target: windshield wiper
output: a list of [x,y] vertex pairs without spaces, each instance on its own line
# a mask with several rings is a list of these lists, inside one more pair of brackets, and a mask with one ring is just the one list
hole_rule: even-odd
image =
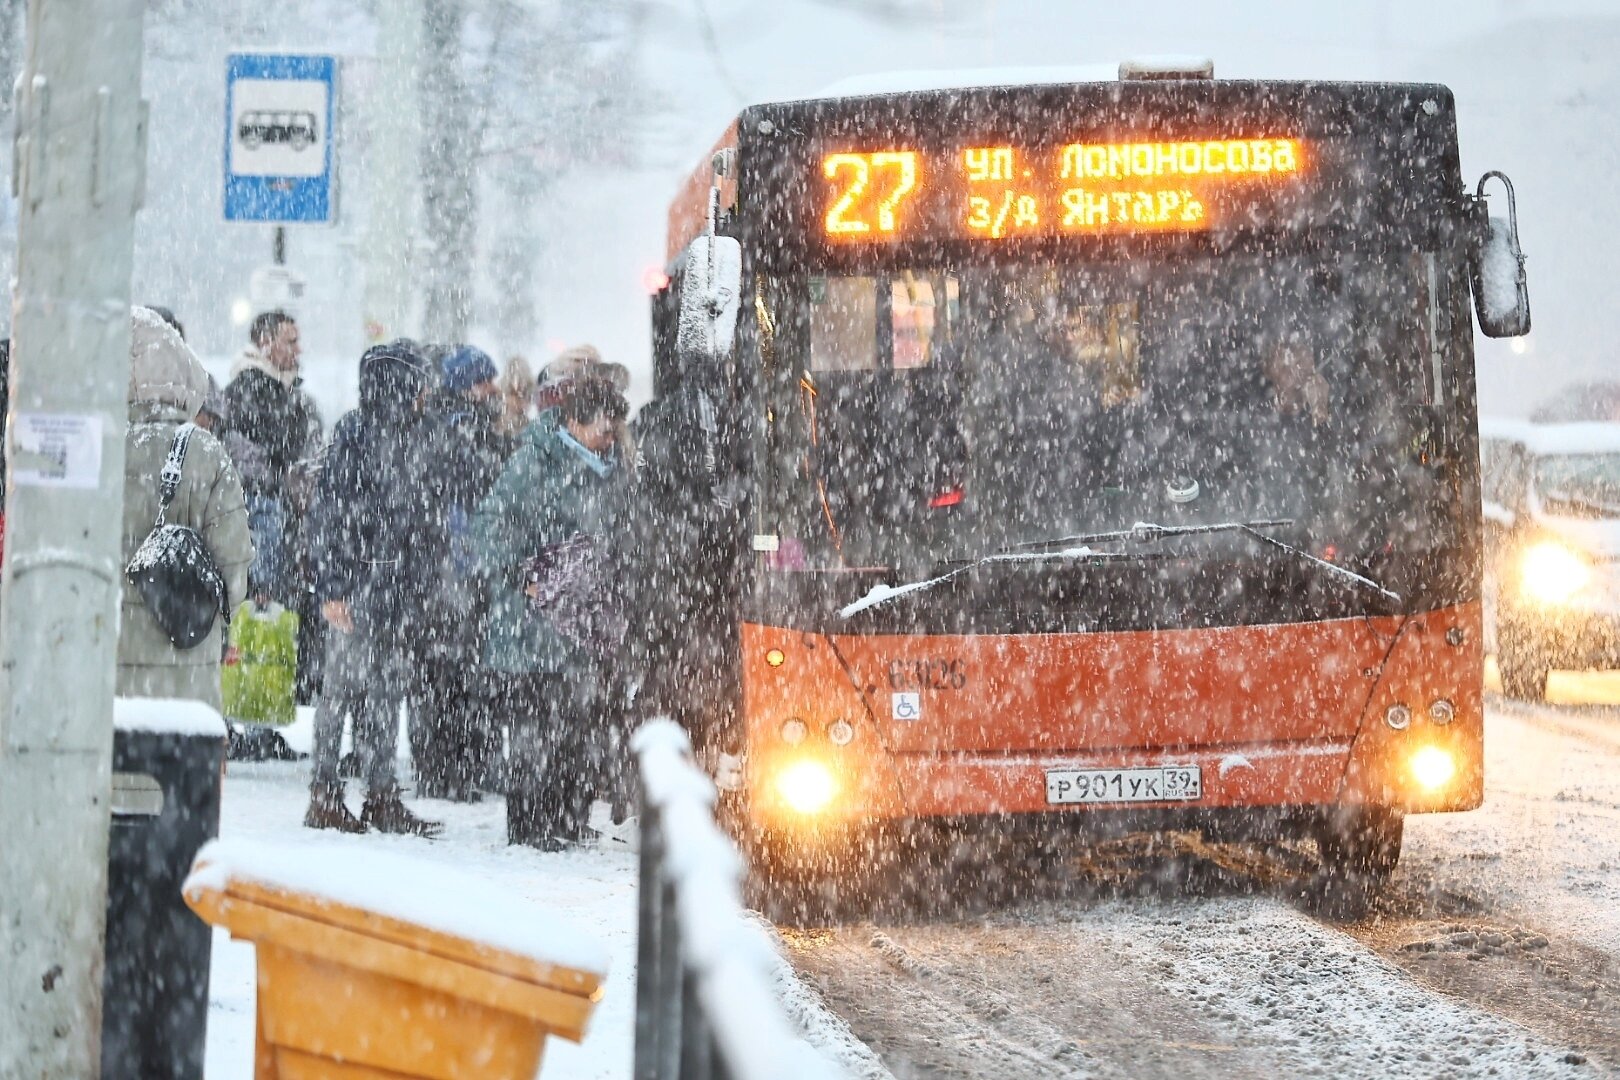
[[1005,550],[1046,549],[1066,546],[1123,541],[1149,543],[1172,536],[1209,534],[1227,532],[1241,532],[1359,588],[1370,590],[1398,603],[1402,597],[1372,579],[1330,562],[1260,531],[1264,529],[1292,526],[1295,519],[1256,519],[1196,525],[1168,526],[1139,521],[1129,529],[1065,537],[1016,545]]
[[1065,560],[1117,560],[1130,557],[1113,552],[1091,550],[1090,544],[1126,540],[1147,543],[1174,536],[1237,532],[1252,537],[1340,580],[1355,587],[1369,590],[1398,603],[1402,597],[1377,582],[1268,535],[1258,530],[1293,525],[1294,519],[1258,519],[1198,525],[1167,526],[1143,522],[1136,523],[1131,529],[1078,535],[1016,545],[962,564],[939,576],[895,586],[881,585],[875,587],[865,596],[840,609],[840,616],[847,618],[896,598],[928,589],[989,564]]
[[1373,591],[1397,603],[1401,602],[1402,597],[1370,578],[1316,556],[1307,551],[1264,534],[1252,528],[1244,527],[1243,531],[1266,545],[1283,551],[1316,568],[1326,570],[1339,579],[1360,588]]
[[1061,537],[1012,545],[1001,550],[1005,552],[1059,550],[1076,546],[1122,541],[1149,543],[1171,536],[1194,535],[1284,527],[1295,524],[1294,519],[1258,519],[1246,521],[1233,521],[1209,524],[1168,526],[1145,522],[1138,522],[1128,529]]
[[[1095,552],[1083,547],[1040,553],[995,553],[967,561],[938,576],[901,585],[877,585],[865,596],[840,609],[840,615],[845,618],[904,595],[925,590],[992,563],[1044,562],[1065,560],[1120,559],[1118,554],[1107,552]],[[940,563],[939,566],[951,566],[951,563]]]

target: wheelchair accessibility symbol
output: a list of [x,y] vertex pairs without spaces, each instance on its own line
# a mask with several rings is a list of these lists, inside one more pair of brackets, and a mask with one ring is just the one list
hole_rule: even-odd
[[921,694],[917,692],[894,692],[892,696],[892,719],[899,721],[914,721],[921,718]]

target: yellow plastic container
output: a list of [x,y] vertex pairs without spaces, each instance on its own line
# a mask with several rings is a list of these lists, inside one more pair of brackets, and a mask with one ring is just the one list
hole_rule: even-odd
[[222,886],[198,883],[194,872],[206,866],[206,851],[185,887],[185,901],[205,921],[257,946],[257,1035],[255,1080],[398,1080],[403,1077],[531,1080],[539,1068],[546,1038],[552,1035],[579,1042],[602,990],[600,975],[544,962],[318,896],[231,877]]

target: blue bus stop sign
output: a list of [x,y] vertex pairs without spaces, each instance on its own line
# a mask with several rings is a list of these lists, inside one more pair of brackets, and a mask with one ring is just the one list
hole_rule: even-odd
[[335,135],[337,59],[329,55],[231,54],[227,59],[224,213],[226,221],[330,223],[335,213]]

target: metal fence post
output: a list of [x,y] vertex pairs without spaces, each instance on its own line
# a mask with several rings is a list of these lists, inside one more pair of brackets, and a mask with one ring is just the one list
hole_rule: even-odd
[[685,1005],[683,994],[683,967],[676,891],[674,884],[661,874],[657,885],[661,893],[660,914],[658,977],[656,987],[659,1020],[657,1041],[658,1061],[657,1077],[661,1080],[673,1080],[680,1075],[681,1043]]
[[659,884],[662,876],[663,842],[660,810],[647,804],[644,793],[641,801],[640,834],[635,1039],[633,1073],[635,1080],[658,1080],[658,1036],[661,1028],[658,990],[661,974],[659,968],[663,891]]
[[681,981],[680,1080],[709,1080],[713,1076],[712,1059],[713,1040],[711,1030],[698,995],[699,974],[684,970]]

